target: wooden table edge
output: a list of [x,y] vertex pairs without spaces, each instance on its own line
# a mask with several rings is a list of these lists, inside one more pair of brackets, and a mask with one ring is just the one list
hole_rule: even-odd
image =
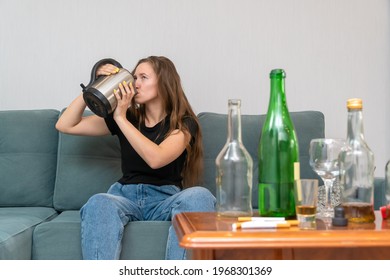
[[[264,249],[271,248],[275,249],[292,248],[324,248],[331,247],[342,248],[365,247],[390,247],[390,236],[389,231],[367,230],[356,230],[353,235],[349,235],[347,241],[343,234],[347,230],[317,230],[312,232],[308,231],[290,231],[287,229],[282,229],[262,231],[252,231],[253,234],[247,231],[198,231],[188,218],[185,213],[180,213],[175,216],[173,222],[179,241],[180,246],[189,249],[208,249],[212,246],[213,249],[236,248],[251,248]],[[278,231],[279,236],[275,239],[275,231]],[[284,237],[279,234],[286,233]]]

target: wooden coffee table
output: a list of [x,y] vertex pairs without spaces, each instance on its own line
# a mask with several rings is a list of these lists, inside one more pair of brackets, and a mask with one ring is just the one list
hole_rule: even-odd
[[260,259],[323,259],[327,260],[338,259],[390,259],[390,221],[381,219],[380,212],[376,212],[376,222],[371,224],[350,224],[346,227],[335,227],[326,224],[321,220],[317,220],[317,230],[301,230],[296,227],[280,229],[232,230],[232,224],[237,222],[237,218],[223,218],[212,212],[193,212],[191,213],[181,213],[175,216],[172,221],[180,242],[180,245],[188,250],[188,257],[192,259],[245,259],[249,260]]

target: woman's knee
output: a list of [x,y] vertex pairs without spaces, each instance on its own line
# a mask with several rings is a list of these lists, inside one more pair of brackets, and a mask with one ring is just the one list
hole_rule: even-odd
[[106,193],[99,193],[91,196],[87,202],[82,208],[80,213],[82,218],[86,217],[86,216],[104,220],[105,219],[114,219],[115,216],[122,220],[123,223],[126,223],[130,220],[142,220],[142,214],[140,210],[137,205],[133,202],[123,197]]
[[110,195],[109,195],[105,193],[97,193],[99,194],[95,194],[89,198],[85,205],[82,207],[93,207],[91,208],[99,207],[109,204],[111,199],[110,200]]
[[115,205],[116,204],[114,200],[111,195],[104,193],[100,193],[92,196],[91,196],[81,209],[81,215],[83,216],[88,213],[92,213],[95,215],[99,215],[97,214],[103,212],[105,213],[109,212],[110,209],[114,210],[116,208]]
[[198,186],[196,186],[183,190],[183,199],[190,209],[188,210],[199,211],[215,211],[215,208],[216,200],[213,194],[206,188]]

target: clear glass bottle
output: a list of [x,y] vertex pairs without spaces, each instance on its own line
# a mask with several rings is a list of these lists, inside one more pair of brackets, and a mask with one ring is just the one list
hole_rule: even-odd
[[227,141],[223,148],[220,152],[216,159],[216,185],[217,211],[219,215],[236,217],[241,216],[252,216],[252,189],[253,167],[253,161],[250,155],[242,143],[241,132],[241,100],[232,99],[228,101],[228,130]]
[[373,153],[367,144],[364,137],[363,123],[362,100],[358,98],[354,98],[347,101],[348,116],[347,137],[347,143],[348,147],[340,153],[339,159],[340,163],[340,184],[342,192],[342,201],[341,205],[345,211],[345,215],[349,222],[356,223],[370,223],[375,221],[373,200],[374,180],[374,174],[375,166]]
[[270,74],[270,80],[271,84],[269,105],[266,119],[263,127],[258,149],[258,160],[259,174],[258,178],[259,186],[259,214],[262,216],[270,216],[291,218],[295,218],[296,214],[294,196],[294,180],[299,178],[299,148],[294,125],[291,119],[287,105],[285,93],[285,72],[281,69],[273,69]]

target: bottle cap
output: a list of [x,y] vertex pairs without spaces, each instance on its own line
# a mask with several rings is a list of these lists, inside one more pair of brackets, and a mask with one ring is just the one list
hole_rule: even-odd
[[334,218],[332,218],[332,225],[335,226],[347,226],[348,224],[348,220],[345,216],[344,208],[340,206],[336,206],[334,209]]
[[362,99],[358,98],[352,98],[347,100],[347,108],[350,109],[362,109]]
[[273,78],[271,77],[281,78],[285,78],[286,76],[286,74],[284,70],[282,69],[273,69],[270,73],[270,77]]

